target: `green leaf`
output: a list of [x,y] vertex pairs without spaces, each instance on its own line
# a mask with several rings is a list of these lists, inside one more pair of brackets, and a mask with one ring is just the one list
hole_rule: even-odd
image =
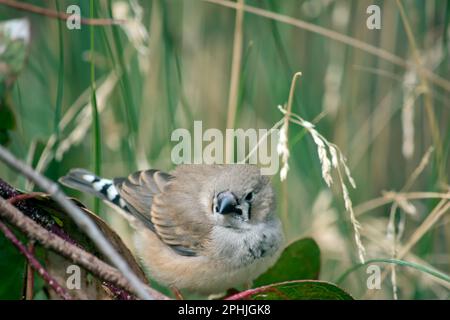
[[310,238],[305,238],[294,242],[285,248],[277,263],[266,272],[254,281],[254,286],[258,287],[261,286],[278,282],[297,280],[318,279],[320,268],[320,250],[316,242]]
[[340,288],[333,284],[328,282],[308,280],[301,280],[297,281],[293,281],[280,283],[249,290],[237,294],[228,298],[231,300],[240,300],[244,299],[257,300],[353,300],[352,296]]

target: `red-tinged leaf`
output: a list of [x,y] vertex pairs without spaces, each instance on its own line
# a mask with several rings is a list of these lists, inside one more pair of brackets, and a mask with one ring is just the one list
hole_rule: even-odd
[[246,290],[226,298],[228,300],[353,300],[352,296],[337,286],[331,283],[322,281],[298,280],[300,281],[291,281],[273,284],[253,289]]

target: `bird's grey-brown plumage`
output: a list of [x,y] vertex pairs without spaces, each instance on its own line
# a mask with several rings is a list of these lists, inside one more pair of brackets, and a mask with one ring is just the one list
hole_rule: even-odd
[[[213,293],[252,280],[271,265],[278,256],[283,238],[280,223],[275,213],[275,197],[268,178],[260,174],[259,168],[251,165],[181,165],[169,174],[158,170],[149,170],[136,172],[127,177],[110,180],[98,178],[84,170],[76,169],[60,180],[64,184],[86,192],[91,184],[92,193],[121,207],[136,218],[142,226],[137,228],[137,246],[140,250],[142,259],[149,268],[151,274],[165,284],[205,293]],[[198,272],[205,274],[202,279]]]

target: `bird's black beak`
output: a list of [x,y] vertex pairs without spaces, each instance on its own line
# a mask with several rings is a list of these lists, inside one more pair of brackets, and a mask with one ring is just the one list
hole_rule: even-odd
[[240,209],[235,207],[239,204],[238,203],[237,199],[233,193],[229,191],[224,191],[226,192],[221,192],[217,197],[218,203],[217,201],[218,207],[218,213],[223,214],[235,213],[240,214],[242,213]]

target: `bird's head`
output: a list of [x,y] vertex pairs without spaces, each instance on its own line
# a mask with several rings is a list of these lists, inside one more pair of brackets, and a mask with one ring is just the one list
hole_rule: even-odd
[[211,213],[218,224],[225,227],[245,229],[253,224],[257,224],[271,218],[275,210],[275,199],[273,190],[268,177],[262,175],[259,168],[252,165],[243,164],[241,165],[226,165],[219,171],[214,183],[214,190],[212,197]]

